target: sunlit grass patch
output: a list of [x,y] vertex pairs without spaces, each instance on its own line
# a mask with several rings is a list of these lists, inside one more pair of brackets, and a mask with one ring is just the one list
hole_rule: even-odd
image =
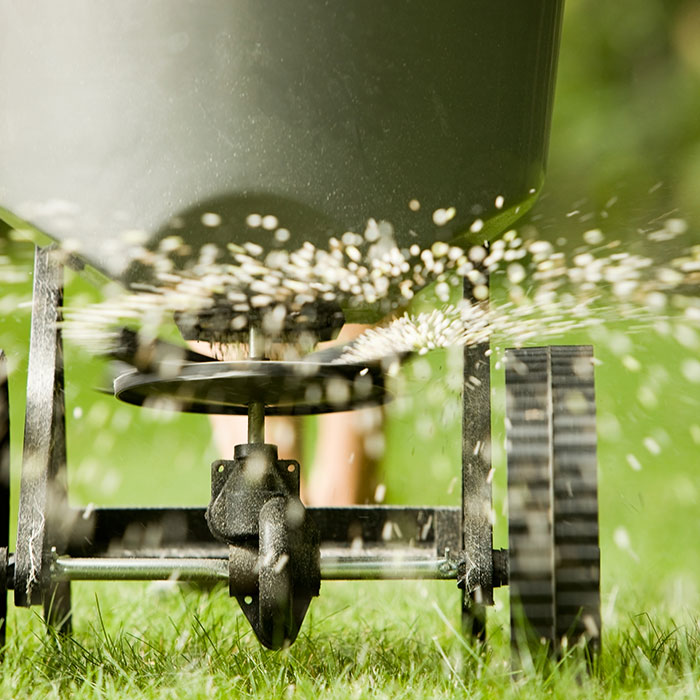
[[511,666],[507,635],[502,634],[503,610],[491,620],[489,645],[476,649],[458,633],[458,597],[452,585],[388,582],[373,584],[336,584],[326,587],[321,598],[315,601],[298,641],[283,652],[267,652],[256,641],[239,610],[222,587],[209,592],[178,586],[167,589],[139,584],[79,585],[73,637],[62,637],[46,631],[37,615],[27,611],[15,611],[0,688],[3,697],[248,698],[434,698],[441,697],[512,698],[613,698],[634,696],[683,698],[694,697],[700,680],[700,625],[690,614],[681,619],[642,613],[625,613],[617,626],[605,628],[602,652],[590,671],[583,657],[571,652],[559,663],[535,659],[532,667],[519,670]]

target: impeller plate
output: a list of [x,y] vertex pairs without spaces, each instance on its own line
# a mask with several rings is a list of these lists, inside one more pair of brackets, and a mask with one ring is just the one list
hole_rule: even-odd
[[185,412],[245,415],[251,402],[263,402],[267,415],[303,415],[344,411],[381,404],[388,401],[381,364],[341,364],[305,361],[263,361],[204,362],[186,363],[170,373],[166,365],[157,373],[143,373],[136,370],[125,372],[114,380],[114,395],[121,400],[133,404],[166,407]]

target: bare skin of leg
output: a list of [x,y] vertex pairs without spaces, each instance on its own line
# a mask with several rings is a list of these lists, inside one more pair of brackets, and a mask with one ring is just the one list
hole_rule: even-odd
[[[319,415],[316,447],[310,481],[305,494],[310,505],[342,506],[369,502],[374,492],[374,477],[379,459],[383,450],[382,412],[379,408]],[[346,324],[341,330],[336,341],[324,345],[348,342],[366,330],[369,326],[358,324]]]
[[382,413],[380,408],[324,415],[319,418],[317,443],[310,482],[305,494],[309,503],[315,505],[342,506],[370,502],[374,493],[376,468],[383,449]]
[[[302,483],[302,499],[308,505],[340,506],[368,502],[374,491],[373,475],[383,448],[382,417],[381,409],[363,409],[359,411],[320,415],[318,421],[317,441],[311,476],[307,488]],[[270,417],[265,420],[266,442],[278,445],[280,458],[300,461],[302,449],[301,438],[301,420],[288,417]],[[247,419],[237,416],[211,415],[210,419],[215,443],[223,458],[232,458],[235,445],[247,442]],[[321,344],[320,348],[352,340],[368,327],[358,324],[346,324],[335,341]],[[192,342],[191,347],[198,352],[213,355],[211,346],[207,343]]]

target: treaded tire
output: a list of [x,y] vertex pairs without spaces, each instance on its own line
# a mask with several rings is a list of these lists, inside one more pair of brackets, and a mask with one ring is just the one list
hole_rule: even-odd
[[592,348],[588,346],[555,346],[507,350],[506,355],[506,422],[508,478],[509,539],[509,575],[511,606],[511,642],[515,652],[525,643],[532,649],[543,645],[556,655],[569,645],[582,644],[592,653],[600,646],[600,562],[598,524],[595,404]]

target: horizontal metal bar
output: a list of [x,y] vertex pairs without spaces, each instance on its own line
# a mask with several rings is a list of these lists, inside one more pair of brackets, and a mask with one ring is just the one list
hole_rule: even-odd
[[327,555],[321,551],[321,579],[326,580],[417,579],[457,579],[458,561],[444,558],[401,558],[397,556],[371,557]]
[[228,560],[221,558],[140,558],[118,557],[72,558],[60,557],[53,562],[51,568],[51,576],[54,581],[99,581],[122,580],[144,581],[153,580],[169,580],[211,582],[228,581]]
[[[219,558],[116,558],[112,557],[82,558],[59,557],[52,563],[51,576],[54,581],[105,580],[171,580],[209,582],[229,580],[229,559]],[[325,580],[415,579],[456,579],[458,562],[450,559],[425,557],[421,558],[402,558],[399,553],[387,557],[342,555],[321,551],[321,577]]]
[[[134,550],[157,547],[175,549],[186,546],[190,548],[216,547],[217,543],[207,526],[204,508],[88,508],[73,510],[71,533],[66,553],[77,558],[105,554],[117,549]],[[319,530],[321,542],[349,544],[354,541],[362,541],[365,546],[376,544],[434,546],[441,554],[446,547],[455,552],[460,550],[460,508],[451,507],[354,506],[314,508],[306,509]]]

